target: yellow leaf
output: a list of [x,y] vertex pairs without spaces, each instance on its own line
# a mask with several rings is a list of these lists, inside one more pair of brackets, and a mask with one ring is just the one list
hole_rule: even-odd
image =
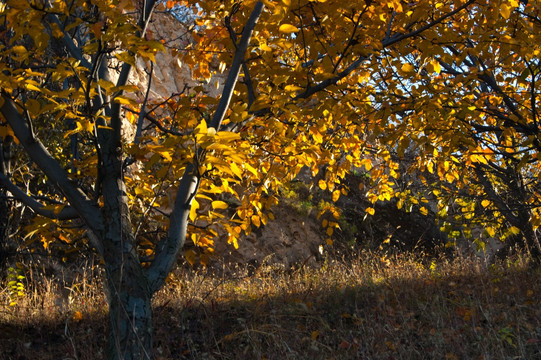
[[212,201],[212,208],[215,209],[226,209],[228,208],[228,204],[223,201],[215,200],[217,201]]
[[326,231],[326,233],[328,236],[332,236],[334,231],[335,230],[331,227],[328,227]]
[[433,69],[436,73],[440,74],[441,70],[441,66],[438,60],[432,60],[431,63],[433,67]]
[[238,240],[236,236],[230,235],[228,238],[228,244],[233,244],[234,248],[237,249],[238,249]]
[[327,188],[327,184],[324,180],[320,179],[322,180],[319,180],[318,184],[319,186],[322,190],[326,190]]
[[242,179],[243,173],[241,169],[240,169],[236,163],[231,163],[230,166],[230,168],[234,175],[238,177],[240,179]]
[[370,171],[372,168],[372,162],[370,158],[365,158],[361,160],[361,165],[364,166],[364,167],[366,171]]
[[[219,140],[221,142],[229,142],[241,139],[240,134],[232,132],[226,131],[221,131],[217,133],[217,140]],[[209,128],[209,130],[211,129],[215,129],[213,128]]]
[[114,98],[115,103],[116,102],[125,105],[130,105],[137,106],[137,102],[135,100],[122,96],[118,96]]
[[255,176],[257,177],[258,176],[258,172],[254,167],[253,168],[250,164],[246,163],[244,165],[246,169],[250,172]]
[[260,227],[261,223],[260,221],[260,217],[256,215],[253,215],[251,218],[252,225],[253,223],[256,227]]
[[83,316],[81,312],[77,311],[76,311],[73,316],[73,320],[75,321],[79,321],[83,319]]
[[202,119],[198,126],[194,129],[194,134],[208,134],[207,124],[205,120],[203,119]]
[[99,79],[98,82],[98,84],[99,86],[107,91],[110,91],[114,86],[115,85],[111,82],[103,79]]
[[194,266],[196,259],[196,255],[195,251],[190,249],[191,250],[186,251],[185,256],[186,259],[191,266]]
[[455,246],[456,244],[455,242],[451,241],[450,241],[445,244],[445,248],[450,248]]
[[298,32],[299,30],[296,26],[289,24],[282,24],[279,28],[279,32],[288,34]]
[[94,123],[90,121],[83,121],[81,124],[82,127],[85,131],[92,132],[94,131]]
[[18,55],[22,55],[26,54],[27,51],[25,47],[21,45],[16,45],[18,46],[13,46],[12,51],[13,52]]
[[433,162],[429,161],[431,162],[428,162],[427,166],[427,170],[432,174],[434,173],[434,167],[433,169],[434,165]]
[[125,62],[133,66],[134,67],[136,67],[135,60],[134,56],[130,54],[130,53],[126,51],[127,52],[123,52],[115,54],[115,57],[120,60],[120,61]]
[[195,221],[197,215],[197,211],[199,208],[199,204],[195,198],[192,202],[192,204],[190,210],[189,218],[192,222]]
[[375,209],[373,208],[369,207],[365,209],[366,213],[371,214],[369,215],[374,215],[375,213]]
[[272,47],[271,49],[268,45],[264,44],[260,44],[259,48],[264,51],[272,51]]
[[32,84],[26,84],[25,87],[29,90],[31,90],[41,92],[41,89]]
[[414,66],[413,65],[409,63],[406,63],[402,65],[401,70],[404,72],[414,72],[415,70]]
[[294,85],[286,85],[284,89],[285,91],[289,92],[293,92],[298,91],[303,89],[304,88]]
[[509,228],[509,231],[514,235],[518,235],[520,233],[520,229],[517,227],[513,226]]
[[500,12],[502,16],[506,19],[507,19],[510,17],[512,9],[512,7],[504,3],[503,3],[500,8]]
[[484,199],[481,203],[481,205],[485,208],[489,206],[491,202],[490,201],[485,199],[485,201]]
[[426,207],[421,207],[420,210],[421,214],[426,216],[428,213],[428,209],[427,211]]
[[339,201],[338,200],[339,198],[341,193],[340,190],[335,190],[334,192],[333,190],[332,198],[333,202]]

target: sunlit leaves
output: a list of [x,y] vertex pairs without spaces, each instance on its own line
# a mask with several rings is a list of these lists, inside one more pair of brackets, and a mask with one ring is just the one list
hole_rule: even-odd
[[300,31],[296,26],[289,24],[282,24],[281,26],[280,24],[279,31],[282,33],[288,34],[293,33],[299,32]]
[[410,73],[415,71],[415,69],[413,65],[408,63],[406,63],[402,65],[401,70],[406,73]]
[[224,202],[219,200],[217,200],[212,202],[212,208],[215,209],[227,209],[228,207],[227,203]]
[[[227,241],[237,247],[240,236],[266,224],[280,191],[305,171],[314,176],[314,186],[327,193],[329,203],[322,205],[323,232],[333,237],[339,215],[336,205],[348,195],[347,175],[356,171],[367,178],[358,188],[372,205],[364,210],[371,216],[379,201],[396,201],[398,208],[443,218],[454,216],[454,222],[479,220],[498,235],[506,225],[499,201],[527,204],[532,226],[539,227],[539,195],[533,184],[539,176],[539,131],[535,114],[539,82],[539,29],[532,24],[537,17],[535,6],[506,0],[484,3],[457,1],[421,1],[407,3],[395,0],[349,4],[342,1],[265,1],[265,10],[251,40],[238,83],[221,129],[210,126],[220,95],[216,91],[224,80],[216,74],[226,74],[242,31],[255,1],[183,1],[196,14],[194,27],[179,26],[178,33],[187,35],[181,46],[172,39],[155,40],[156,36],[139,37],[137,21],[128,10],[134,8],[130,1],[114,2],[92,1],[101,14],[94,19],[85,2],[75,2],[72,8],[63,1],[51,2],[51,11],[62,18],[66,31],[56,24],[48,27],[41,12],[16,1],[8,1],[1,10],[14,35],[2,43],[0,87],[15,98],[33,122],[49,124],[59,132],[58,141],[48,144],[66,159],[67,142],[75,135],[84,140],[78,165],[88,188],[93,188],[99,149],[93,146],[96,132],[102,135],[113,128],[106,108],[111,104],[119,105],[130,125],[143,121],[140,138],[133,140],[132,129],[125,129],[124,146],[130,166],[126,176],[132,212],[146,227],[159,229],[172,205],[180,178],[191,163],[201,186],[190,212],[190,239],[200,247],[210,246],[217,233],[212,224],[227,232]],[[169,52],[173,64],[184,63],[191,78],[180,94],[152,94],[143,107],[144,85],[117,85],[115,80],[123,63],[139,68],[140,74],[147,73],[161,51]],[[89,39],[80,45],[81,55],[61,53],[46,59],[50,36],[61,41],[62,32],[83,34]],[[107,57],[111,76],[102,78],[88,62]],[[525,184],[525,199],[515,199],[507,173],[516,175],[516,183]],[[425,194],[408,190],[410,177],[427,189]],[[179,2],[165,1],[161,10],[173,9]],[[70,9],[80,6],[82,13],[72,14]],[[434,204],[426,204],[429,193]]]

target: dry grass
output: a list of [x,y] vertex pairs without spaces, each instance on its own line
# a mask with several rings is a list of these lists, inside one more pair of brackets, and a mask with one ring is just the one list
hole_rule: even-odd
[[[400,256],[382,259],[377,254],[363,253],[353,260],[329,260],[318,269],[301,269],[294,271],[275,270],[267,267],[251,275],[242,269],[229,269],[227,276],[211,275],[209,271],[177,271],[164,289],[157,294],[154,305],[155,339],[155,354],[160,359],[528,359],[541,359],[541,270],[529,268],[522,259],[487,266],[475,259],[441,260],[420,260],[414,256]],[[101,359],[107,320],[107,309],[97,273],[89,270],[75,277],[69,288],[61,288],[60,281],[36,275],[34,271],[28,271],[27,294],[13,307],[9,307],[5,290],[0,316],[0,359]]]

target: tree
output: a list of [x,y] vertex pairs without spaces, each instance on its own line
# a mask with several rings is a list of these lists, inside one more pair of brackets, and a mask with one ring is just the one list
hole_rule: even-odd
[[[415,147],[418,155],[417,162],[413,167],[426,173],[423,178],[438,205],[437,211],[446,222],[444,226],[458,235],[465,233],[471,237],[471,228],[482,225],[486,237],[498,237],[503,239],[520,235],[526,248],[538,260],[541,254],[539,239],[539,171],[540,129],[537,107],[539,95],[539,63],[535,54],[539,52],[535,40],[539,35],[539,3],[511,1],[507,2],[480,2],[465,12],[461,20],[453,24],[453,37],[444,37],[446,26],[422,33],[423,40],[408,44],[399,54],[387,53],[388,59],[396,63],[390,71],[383,70],[378,85],[377,102],[387,104],[379,110],[382,116],[397,124],[393,133],[385,136],[389,144],[398,144],[393,150],[402,157],[410,146]],[[472,31],[471,25],[482,23],[483,31]]]
[[[495,6],[475,1],[411,2],[395,0],[347,4],[334,0],[274,1],[182,1],[193,10],[195,24],[189,27],[193,41],[183,49],[170,49],[168,39],[156,40],[146,32],[157,2],[148,0],[134,6],[131,1],[104,0],[84,1],[5,1],[0,7],[0,18],[3,24],[0,87],[2,94],[0,111],[21,146],[50,183],[48,204],[18,188],[17,180],[1,173],[1,186],[41,216],[59,221],[79,219],[92,245],[104,260],[110,315],[110,334],[106,357],[113,359],[151,358],[152,350],[151,297],[163,284],[188,236],[197,245],[211,248],[219,224],[228,233],[228,242],[236,246],[241,232],[248,232],[272,219],[271,206],[277,202],[277,192],[304,167],[310,168],[320,187],[330,191],[334,202],[349,191],[340,180],[355,167],[369,171],[373,181],[369,196],[374,202],[404,196],[395,186],[399,159],[411,142],[415,144],[420,167],[429,167],[436,150],[438,154],[469,156],[474,169],[484,164],[483,142],[468,153],[461,142],[447,145],[441,142],[430,145],[430,129],[456,118],[436,116],[442,109],[433,104],[457,99],[465,112],[471,104],[464,103],[465,91],[445,94],[408,61],[412,58],[432,74],[447,66],[459,73],[463,65],[453,58],[455,35],[450,29],[482,31],[476,25],[486,20],[502,24],[487,36],[501,37],[513,28],[505,25],[517,15],[534,16],[533,6],[504,1]],[[128,80],[133,67],[144,67],[151,78],[157,51],[171,51],[192,69],[192,78],[208,82],[216,71],[210,64],[229,69],[220,98],[209,96],[198,86],[164,99],[135,98],[134,93],[148,94],[148,89],[135,88]],[[338,224],[339,211],[330,203],[323,206],[332,216],[322,222],[330,238]],[[462,81],[458,74],[440,79],[448,89]],[[164,213],[170,187],[177,190],[170,213]],[[137,129],[131,139],[123,131],[124,118]],[[533,87],[537,75],[526,75]],[[176,4],[170,0],[161,6],[173,8]],[[53,131],[62,136],[45,136]],[[462,139],[472,134],[459,132]],[[242,72],[242,85],[236,85]]]

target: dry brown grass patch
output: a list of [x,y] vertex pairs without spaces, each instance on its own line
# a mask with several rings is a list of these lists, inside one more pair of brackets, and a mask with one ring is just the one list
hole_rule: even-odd
[[[539,269],[531,269],[522,257],[490,266],[477,259],[437,260],[407,255],[388,257],[366,252],[349,261],[327,259],[318,269],[304,268],[295,270],[261,269],[250,276],[245,268],[230,268],[227,276],[213,275],[211,271],[176,271],[166,286],[156,295],[154,304],[155,340],[155,355],[161,359],[476,359],[541,359],[541,321]],[[0,343],[5,359],[96,359],[101,357],[107,318],[106,303],[101,291],[101,283],[96,273],[87,273],[86,278],[78,277],[78,283],[67,286],[57,281],[32,275],[27,287],[27,295],[14,307],[3,306],[0,310]]]

